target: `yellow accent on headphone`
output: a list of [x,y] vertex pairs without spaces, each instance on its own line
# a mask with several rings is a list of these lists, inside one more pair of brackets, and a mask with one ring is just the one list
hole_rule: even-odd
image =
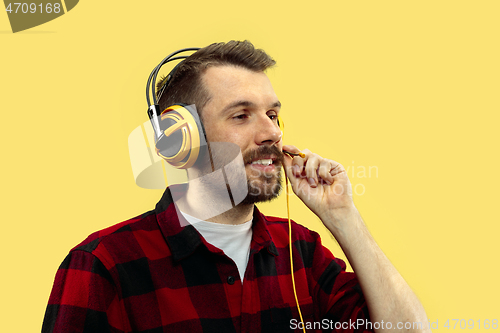
[[[283,122],[281,117],[278,114],[278,118],[277,122],[282,134],[281,140],[283,140],[284,134],[284,122]],[[293,158],[295,156],[300,156],[301,158],[305,158],[305,154],[301,152],[297,153],[292,153],[287,151],[283,151],[283,153],[287,154]]]
[[158,155],[165,159],[165,161],[176,168],[182,169],[186,169],[194,165],[198,157],[200,150],[200,132],[193,116],[184,106],[178,105],[173,105],[163,111],[160,116],[161,121],[168,119],[172,120],[175,124],[164,130],[164,135],[168,137],[177,131],[181,131],[182,135],[181,147],[177,153],[170,157],[162,155],[159,149],[156,148]]

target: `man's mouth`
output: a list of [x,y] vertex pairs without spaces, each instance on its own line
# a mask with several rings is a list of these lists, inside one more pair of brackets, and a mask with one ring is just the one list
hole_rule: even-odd
[[265,159],[261,159],[253,161],[249,164],[258,164],[266,166],[268,166],[274,163],[274,160],[271,158],[267,158]]
[[255,157],[251,162],[247,163],[251,169],[259,175],[270,173],[275,173],[277,169],[281,167],[280,159],[273,155],[268,155],[264,156]]
[[258,170],[262,172],[273,172],[283,164],[283,154],[280,149],[275,146],[263,146],[245,154],[244,158],[245,164],[249,165],[252,169]]
[[254,161],[250,164],[259,164],[267,166],[272,164],[273,162],[273,160],[271,159],[262,159],[260,160]]

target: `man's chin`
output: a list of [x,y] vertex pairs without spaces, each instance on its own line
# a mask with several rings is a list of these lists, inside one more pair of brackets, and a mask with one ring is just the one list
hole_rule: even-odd
[[253,204],[261,202],[268,202],[273,200],[277,198],[281,192],[282,188],[282,183],[280,173],[277,174],[277,175],[270,178],[263,178],[248,180],[248,193],[244,200],[239,204]]

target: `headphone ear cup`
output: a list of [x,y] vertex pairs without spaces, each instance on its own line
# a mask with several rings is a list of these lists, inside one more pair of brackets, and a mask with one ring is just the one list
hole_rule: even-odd
[[167,108],[161,113],[159,122],[160,124],[161,134],[156,143],[156,151],[158,155],[175,168],[186,169],[194,165],[200,154],[200,148],[206,146],[206,140],[202,125],[196,110],[194,106],[188,106],[181,104],[177,104]]
[[[162,135],[156,143],[156,148],[157,152],[161,157],[166,158],[172,158],[181,150],[182,144],[185,140],[185,131],[174,131],[169,137]],[[170,117],[160,120],[160,126],[163,134],[166,129],[170,128],[176,124],[175,120]]]

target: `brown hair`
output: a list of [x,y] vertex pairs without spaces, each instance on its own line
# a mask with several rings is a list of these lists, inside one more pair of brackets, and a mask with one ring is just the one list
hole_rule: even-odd
[[[202,84],[201,75],[211,66],[217,66],[230,65],[242,67],[257,72],[262,72],[276,63],[270,56],[260,49],[256,49],[252,43],[248,41],[230,41],[226,43],[215,43],[201,49],[191,55],[180,64],[162,95],[158,103],[162,111],[166,108],[176,103],[182,103],[188,105],[195,104],[200,115],[202,109],[208,101],[210,97],[207,91]],[[165,83],[167,77],[162,77],[158,83],[156,88],[158,93]]]

